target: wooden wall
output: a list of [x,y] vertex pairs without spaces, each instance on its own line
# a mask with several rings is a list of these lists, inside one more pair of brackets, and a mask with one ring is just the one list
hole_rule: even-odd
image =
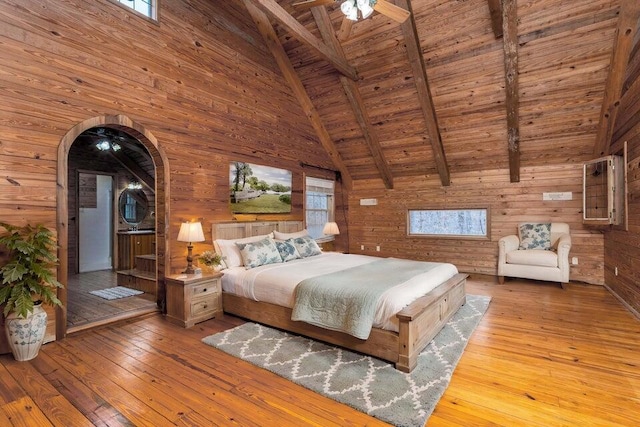
[[[486,170],[481,172],[453,173],[451,187],[438,186],[438,177],[406,179],[398,182],[395,190],[385,190],[375,181],[358,181],[349,198],[350,248],[351,253],[404,257],[421,260],[451,262],[462,272],[497,275],[498,240],[503,236],[516,233],[518,223],[530,221],[565,222],[570,225],[572,238],[571,256],[578,257],[578,265],[571,265],[570,280],[598,285],[604,283],[603,262],[603,236],[600,231],[586,228],[582,225],[582,165],[573,163],[559,166],[549,166],[523,167],[521,173],[521,183],[509,183],[509,169]],[[490,209],[490,238],[485,240],[472,240],[418,237],[407,237],[407,209],[452,208],[485,207]],[[572,192],[572,201],[542,201],[542,192]],[[375,206],[360,206],[359,200],[363,198],[377,198],[379,203]],[[381,252],[374,251],[379,244]],[[361,245],[365,245],[365,251],[360,250]]]
[[[228,163],[234,159],[293,169],[295,185],[293,218],[302,216],[302,168],[299,163],[300,153],[305,153],[305,162],[324,167],[332,167],[311,127],[280,76],[278,69],[241,5],[234,2],[163,2],[160,23],[155,24],[131,14],[129,10],[107,0],[80,3],[62,0],[46,4],[36,1],[5,1],[0,4],[0,61],[3,65],[0,85],[5,89],[0,100],[1,127],[0,168],[7,179],[3,179],[0,198],[0,217],[11,222],[43,222],[50,227],[55,228],[55,196],[56,148],[62,136],[77,122],[102,114],[123,114],[143,125],[155,136],[170,162],[172,205],[168,234],[177,236],[180,221],[200,219],[205,223],[214,219],[231,218],[226,202],[228,187]],[[182,262],[187,249],[176,243],[170,250],[171,265]]]
[[[0,2],[0,176],[0,219],[14,224],[41,223],[52,229],[56,228],[56,196],[57,150],[62,138],[75,124],[103,115],[123,115],[141,125],[153,135],[169,163],[171,211],[166,218],[159,219],[170,245],[164,260],[168,271],[177,271],[185,266],[186,246],[175,241],[181,221],[202,220],[208,241],[195,247],[196,253],[211,247],[209,221],[232,218],[228,206],[228,164],[234,159],[290,169],[294,174],[293,210],[289,218],[302,219],[302,189],[304,171],[298,160],[303,152],[306,163],[328,168],[331,164],[302,111],[284,82],[274,61],[242,6],[235,1],[215,2],[200,0],[184,2],[163,1],[159,24],[131,14],[129,9],[108,0],[85,2],[62,0],[52,2],[7,0]],[[51,326],[56,316],[50,316]]]
[[[628,230],[616,228],[605,234],[605,281],[608,287],[618,296],[640,317],[640,31],[638,31],[627,69],[613,137],[612,153],[621,153],[626,141],[628,149],[627,176]],[[619,274],[615,274],[616,267]]]

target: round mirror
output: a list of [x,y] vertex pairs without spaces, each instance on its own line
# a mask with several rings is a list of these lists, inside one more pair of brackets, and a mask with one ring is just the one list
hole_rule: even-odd
[[120,215],[125,222],[132,225],[136,225],[143,221],[148,211],[148,200],[142,189],[124,189],[119,197],[119,211]]

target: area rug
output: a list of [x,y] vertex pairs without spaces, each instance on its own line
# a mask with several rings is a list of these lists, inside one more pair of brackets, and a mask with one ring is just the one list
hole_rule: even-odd
[[466,304],[461,307],[419,356],[416,368],[409,374],[400,372],[387,362],[374,358],[254,323],[249,323],[203,338],[203,342],[277,374],[307,388],[396,426],[423,426],[446,389],[456,366],[472,333],[488,308],[490,297],[467,295]]
[[143,294],[144,292],[128,288],[126,287],[118,286],[116,287],[108,288],[89,292],[90,294],[95,295],[104,299],[111,300],[123,298]]

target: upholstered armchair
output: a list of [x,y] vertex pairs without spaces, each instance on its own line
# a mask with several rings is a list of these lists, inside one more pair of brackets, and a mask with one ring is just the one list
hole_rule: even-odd
[[559,282],[563,288],[569,281],[570,266],[569,261],[569,254],[571,247],[571,239],[569,226],[565,223],[521,223],[518,227],[518,234],[502,237],[499,241],[498,275],[499,283],[504,283],[504,277],[512,277]]

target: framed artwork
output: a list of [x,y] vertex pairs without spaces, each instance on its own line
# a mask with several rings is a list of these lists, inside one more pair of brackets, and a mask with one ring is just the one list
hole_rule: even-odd
[[247,214],[266,214],[291,213],[291,201],[292,171],[266,166],[234,161],[230,163],[229,172],[230,196],[230,208],[232,213]]

